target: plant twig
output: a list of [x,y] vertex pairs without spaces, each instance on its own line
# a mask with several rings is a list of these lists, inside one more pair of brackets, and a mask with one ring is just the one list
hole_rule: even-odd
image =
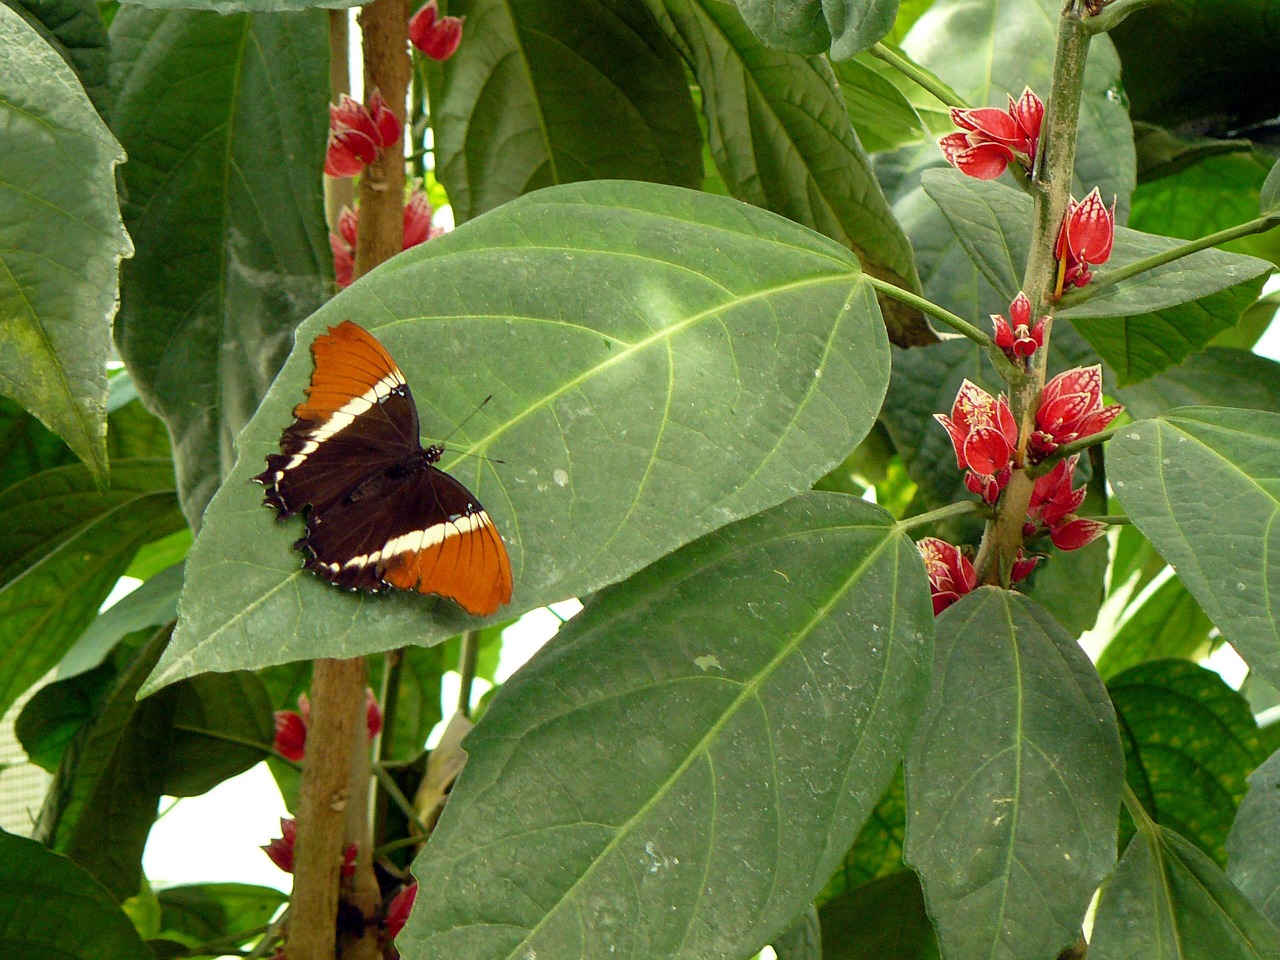
[[944,105],[964,109],[970,105],[953,90],[941,83],[930,73],[921,69],[907,58],[883,43],[878,42],[867,51],[870,55],[888,64],[930,94]]
[[1169,2],[1169,0],[1115,0],[1107,4],[1098,15],[1087,19],[1085,22],[1090,32],[1094,34],[1111,30],[1131,14],[1139,10]]
[[1113,425],[1098,432],[1061,445],[1043,460],[1027,471],[1033,479],[1044,475],[1051,471],[1057,462],[1109,440],[1121,427]]
[[458,670],[460,678],[460,684],[457,711],[465,717],[470,718],[470,706],[471,692],[474,681],[477,663],[479,640],[479,631],[471,630],[463,633],[461,637]]
[[[336,103],[343,94],[350,94],[349,43],[349,9],[343,8],[327,10],[329,29],[329,78],[331,99]],[[354,182],[348,177],[337,178],[324,176],[324,183],[326,220],[331,232],[337,232],[337,224],[342,208],[351,206],[354,202]]]
[[[424,836],[430,832],[421,821],[412,803],[403,793],[388,770],[382,764],[374,764],[373,771],[385,793],[400,810],[410,822],[420,829]],[[377,847],[377,851],[384,851],[387,845],[383,843]]]
[[897,526],[905,532],[925,525],[942,521],[952,517],[970,514],[981,514],[990,510],[978,501],[965,500],[956,502],[937,509],[898,521]]

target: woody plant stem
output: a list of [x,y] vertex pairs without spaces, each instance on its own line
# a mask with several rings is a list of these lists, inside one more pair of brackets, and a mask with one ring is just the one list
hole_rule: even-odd
[[1035,352],[1031,366],[1008,377],[1012,410],[1020,431],[1010,480],[996,506],[994,519],[987,522],[975,565],[980,583],[1008,585],[1012,563],[1022,544],[1022,531],[1034,483],[1027,469],[1026,454],[1045,377],[1053,317],[1057,263],[1054,254],[1056,239],[1070,200],[1081,95],[1090,34],[1084,24],[1081,0],[1066,0],[1060,18],[1052,81],[1032,181],[1034,204],[1032,239],[1022,287],[1032,304],[1033,316],[1047,316],[1042,347]]
[[[299,804],[293,893],[286,953],[290,960],[376,960],[381,954],[378,936],[381,900],[373,870],[369,802],[371,780],[365,718],[366,665],[363,657],[347,660],[324,659],[315,662],[311,691],[312,708]],[[388,145],[362,175],[359,186],[360,218],[354,274],[357,278],[400,251],[403,241],[404,141]],[[377,87],[402,123],[410,72],[407,29],[408,15],[406,0],[375,0],[360,12],[367,93]],[[344,899],[362,915],[365,923],[339,937],[336,924],[344,847],[349,843],[357,844],[356,871]],[[332,57],[346,55],[331,43]]]

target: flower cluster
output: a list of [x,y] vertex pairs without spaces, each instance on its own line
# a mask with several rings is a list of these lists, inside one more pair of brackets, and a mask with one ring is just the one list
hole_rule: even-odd
[[[344,289],[353,282],[356,243],[358,234],[359,212],[344,207],[338,219],[338,233],[330,233],[329,238],[334,261],[334,270],[338,289]],[[443,234],[443,228],[432,225],[433,209],[425,193],[415,189],[404,205],[402,251]]]
[[[282,836],[261,847],[272,862],[284,872],[292,874],[294,869],[297,823],[294,818],[281,818],[280,822],[281,826]],[[357,849],[355,844],[349,844],[344,851],[344,857],[341,873],[343,877],[354,876]]]
[[1005,171],[1011,161],[1016,160],[1029,172],[1033,167],[1044,113],[1044,105],[1030,89],[1026,88],[1017,102],[1010,96],[1008,111],[995,108],[951,109],[951,120],[965,132],[950,134],[939,139],[939,146],[948,162],[967,175],[984,180],[996,179]]
[[1020,291],[1010,306],[1010,315],[1012,323],[1002,315],[991,315],[994,329],[994,339],[997,346],[1013,361],[1017,362],[1030,356],[1037,349],[1043,346],[1044,338],[1044,329],[1048,316],[1042,316],[1031,326],[1031,303],[1024,293]]
[[1074,474],[1079,455],[1058,462],[1051,471],[1036,480],[1028,509],[1028,520],[1023,529],[1024,537],[1030,537],[1047,530],[1055,547],[1064,551],[1076,550],[1095,540],[1105,532],[1106,524],[1101,521],[1075,516],[1086,495],[1086,487],[1072,488]]
[[1102,403],[1102,377],[1100,364],[1088,367],[1074,368],[1054,377],[1044,385],[1035,418],[1036,428],[1029,439],[1030,454],[1033,462],[1043,459],[1063,444],[1092,435],[1106,428],[1123,410],[1123,405],[1115,404],[1104,407]]
[[396,143],[401,136],[401,123],[379,91],[374,89],[367,107],[343,93],[338,105],[330,105],[330,125],[324,173],[336,177],[350,177],[359,173],[379,156],[380,152]]
[[429,0],[409,21],[409,38],[412,44],[430,58],[439,61],[447,60],[454,54],[460,45],[465,17],[440,16],[437,0]]
[[[274,713],[275,736],[272,748],[282,756],[295,762],[303,760],[310,717],[310,706],[309,699],[305,693],[298,697],[299,711],[281,710]],[[366,688],[366,723],[369,740],[373,740],[382,729],[383,719],[380,707],[371,689]]]
[[959,548],[938,538],[926,537],[916,544],[924,561],[928,578],[935,617],[977,586],[976,573],[972,563]]
[[1096,187],[1079,203],[1072,197],[1057,238],[1055,252],[1059,265],[1056,295],[1060,296],[1066,286],[1084,287],[1092,278],[1091,266],[1105,263],[1111,255],[1115,228],[1115,199],[1109,209],[1104,204]]
[[982,497],[985,502],[993,504],[1010,479],[1010,463],[1018,442],[1018,430],[1006,396],[994,397],[966,378],[962,384],[953,404],[950,416],[935,413],[935,418],[947,430],[952,442],[959,469],[965,471],[966,488]]

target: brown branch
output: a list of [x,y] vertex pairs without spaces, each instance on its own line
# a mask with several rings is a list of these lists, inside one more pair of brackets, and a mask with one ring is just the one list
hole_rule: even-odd
[[[350,92],[349,44],[349,9],[327,10],[329,27],[329,79],[331,100],[336,103],[342,95]],[[354,201],[354,182],[348,177],[337,178],[324,176],[326,221],[331,232],[337,232],[338,218],[343,207],[352,205]]]
[[295,852],[294,885],[286,949],[289,960],[333,960],[336,954],[336,922],[341,868],[345,846],[347,809],[350,803],[351,751],[356,729],[364,735],[364,661],[324,659],[315,662],[310,697],[312,705],[307,740],[307,754],[301,783]]

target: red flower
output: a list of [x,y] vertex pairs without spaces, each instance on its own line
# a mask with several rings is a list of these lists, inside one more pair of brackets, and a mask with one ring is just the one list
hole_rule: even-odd
[[1043,556],[1034,554],[1029,557],[1025,556],[1020,547],[1012,565],[1010,578],[1012,583],[1017,583],[1029,576]]
[[991,315],[995,333],[995,343],[1013,361],[1027,357],[1044,344],[1044,327],[1047,317],[1041,317],[1031,327],[1031,308],[1030,301],[1023,292],[1019,293],[1010,306],[1010,314],[1013,324],[1002,315]]
[[1004,172],[1010,161],[1015,159],[1029,171],[1033,167],[1045,106],[1027,87],[1017,102],[1010,96],[1008,111],[991,108],[963,109],[951,108],[952,121],[967,132],[951,134],[939,139],[939,145],[946,159],[964,174],[981,179],[995,179]]
[[960,549],[938,538],[928,537],[918,542],[917,546],[924,560],[928,577],[935,616],[957,601],[962,596],[972,591],[977,585],[976,573],[970,560],[961,553]]
[[[298,697],[299,711],[282,710],[274,712],[275,738],[273,747],[277,753],[293,761],[301,761],[305,755],[305,747],[310,717],[309,699],[305,693]],[[380,707],[371,689],[366,688],[366,724],[369,741],[373,740],[382,729],[383,719]]]
[[1077,518],[1075,514],[1086,497],[1086,487],[1072,489],[1074,471],[1079,459],[1078,455],[1057,463],[1051,471],[1038,479],[1034,486],[1028,510],[1028,523],[1024,528],[1025,535],[1033,535],[1043,529],[1048,529],[1054,545],[1064,551],[1079,549],[1101,536],[1106,531],[1106,524],[1097,520]]
[[1082,287],[1092,279],[1090,267],[1107,261],[1111,255],[1115,228],[1115,198],[1109,209],[1103,203],[1097,187],[1082,201],[1078,202],[1071,198],[1056,241],[1055,254],[1059,262],[1059,276],[1055,296],[1059,296],[1066,285]]
[[947,431],[952,441],[959,469],[967,469],[982,477],[996,477],[1009,466],[1011,457],[1017,445],[1018,431],[1007,399],[1002,395],[997,399],[967,379],[962,384],[953,404],[950,417],[940,414],[934,415]]
[[1113,404],[1104,408],[1102,404],[1102,377],[1100,365],[1071,369],[1052,378],[1043,389],[1036,417],[1037,429],[1029,440],[1035,459],[1041,459],[1062,444],[1095,434],[1109,425],[1123,409],[1123,405]]
[[[283,871],[290,874],[294,873],[294,867],[297,824],[295,818],[280,818],[282,836],[261,847],[274,864]],[[341,876],[346,877],[354,876],[357,851],[356,845],[352,843],[347,846],[344,852],[344,861],[341,868]]]
[[[335,278],[339,289],[344,289],[353,282],[355,252],[358,229],[359,213],[345,206],[338,219],[338,234],[330,233],[329,238],[334,260]],[[402,249],[407,249],[444,233],[443,228],[431,225],[433,210],[425,193],[416,189],[406,202],[404,209]]]
[[400,139],[401,124],[379,91],[374,89],[367,108],[344,93],[338,105],[330,105],[330,126],[325,168],[325,174],[337,177],[349,177],[361,172],[366,165],[376,159],[380,151],[391,146]]
[[1007,485],[1011,476],[1011,469],[1007,466],[992,476],[980,476],[970,471],[965,472],[964,481],[967,490],[979,496],[988,504],[994,504],[1003,490]]
[[418,890],[418,884],[414,882],[400,890],[390,902],[387,909],[384,922],[388,940],[394,940],[405,924],[408,918]]
[[448,60],[456,51],[460,44],[465,17],[440,16],[437,0],[429,0],[409,21],[409,36],[411,43],[429,57],[438,61]]

